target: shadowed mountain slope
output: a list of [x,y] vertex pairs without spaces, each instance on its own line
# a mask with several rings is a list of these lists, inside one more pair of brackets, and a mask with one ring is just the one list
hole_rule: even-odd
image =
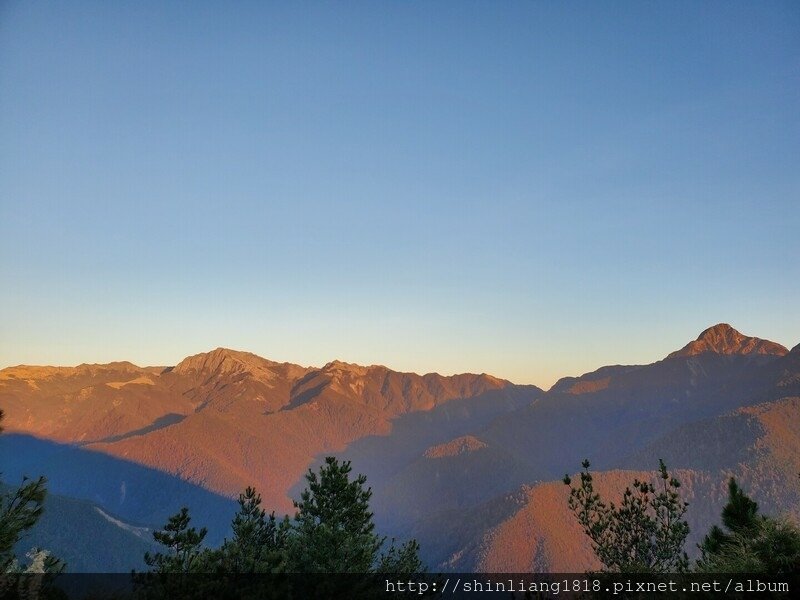
[[0,371],[0,405],[6,413],[5,428],[10,431],[22,431],[57,441],[77,443],[88,443],[122,435],[151,426],[169,415],[186,416],[194,410],[195,404],[179,392],[161,384],[160,369],[141,368],[126,362],[103,365],[82,365],[72,368],[36,367],[11,367]]
[[[140,368],[127,362],[71,368],[17,367],[0,371],[0,401],[6,412],[7,430],[80,445],[88,449],[152,467],[224,495],[233,496],[250,484],[259,487],[267,504],[280,512],[293,510],[288,491],[321,454],[342,452],[352,442],[371,436],[387,436],[392,432],[394,419],[411,413],[430,412],[449,420],[449,413],[435,410],[455,401],[483,398],[475,408],[480,414],[483,402],[496,404],[488,407],[489,414],[497,414],[495,406],[506,412],[531,401],[542,391],[532,386],[517,389],[511,383],[483,374],[445,375],[398,373],[381,366],[364,367],[336,361],[317,369],[270,361],[249,353],[220,349],[186,358],[173,368]],[[502,401],[506,389],[514,390],[515,404]]]
[[[797,505],[796,490],[787,488],[786,482],[796,479],[800,412],[796,399],[782,397],[800,381],[800,352],[761,344],[775,352],[768,354],[724,346],[697,355],[669,357],[652,365],[604,367],[593,373],[562,381],[530,405],[500,416],[482,430],[474,430],[470,444],[459,439],[421,454],[375,495],[386,499],[385,514],[408,516],[398,523],[397,535],[417,535],[431,562],[443,568],[521,570],[532,568],[570,571],[587,567],[588,546],[581,551],[573,531],[552,523],[572,523],[559,478],[589,456],[601,479],[616,480],[602,469],[653,470],[662,456],[671,468],[681,468],[688,480],[703,483],[690,489],[697,502],[711,509],[691,508],[690,521],[703,533],[718,516],[728,476],[735,473],[770,512],[783,513]],[[452,448],[465,449],[447,457],[448,465],[429,458]],[[471,526],[476,520],[485,524],[483,529]],[[524,483],[521,493],[512,491]]]
[[[44,505],[42,516],[32,530],[15,545],[15,554],[26,563],[25,554],[35,547],[46,549],[65,563],[68,572],[128,572],[131,568],[141,569],[145,567],[143,557],[145,552],[155,550],[150,529],[130,524],[107,512],[97,505],[86,500],[79,500],[48,493]],[[0,494],[9,491],[9,487],[0,482]]]
[[[596,569],[600,566],[593,553],[589,542],[567,505],[568,489],[561,481],[552,481],[523,488],[514,498],[518,506],[512,514],[496,526],[483,533],[471,543],[472,551],[469,567],[488,572],[566,572],[573,573]],[[701,472],[675,470],[674,474],[681,482],[682,497],[691,504],[687,517],[691,531],[686,549],[691,550],[707,531],[707,525],[718,517],[726,496],[726,483]],[[603,498],[619,503],[625,488],[636,478],[655,481],[656,475],[653,471],[629,471],[614,470],[595,473],[595,488]],[[458,569],[468,567],[459,560],[454,560],[448,566]]]
[[[797,348],[788,353],[779,349],[769,358],[754,352],[744,356],[712,352],[689,356],[673,356],[657,364],[639,367],[612,367],[603,369],[600,379],[609,379],[602,389],[567,392],[576,382],[598,380],[596,373],[576,379],[567,386],[558,386],[533,404],[509,417],[504,415],[477,437],[490,446],[510,437],[509,423],[520,419],[529,446],[541,441],[541,434],[549,437],[538,447],[549,463],[537,463],[535,451],[528,455],[537,479],[556,479],[523,486],[519,492],[499,497],[466,511],[455,511],[449,515],[450,525],[440,525],[441,514],[418,529],[423,547],[444,534],[459,544],[441,547],[430,559],[444,568],[518,572],[528,570],[574,572],[597,567],[587,541],[567,507],[567,489],[556,477],[574,471],[584,457],[592,460],[598,485],[606,498],[618,498],[626,486],[645,469],[654,469],[660,457],[679,474],[690,507],[687,517],[692,528],[688,550],[694,551],[696,542],[718,518],[726,497],[726,480],[733,475],[760,504],[766,513],[800,518],[800,487],[796,483],[800,465],[800,399],[794,395],[800,376],[800,353]],[[453,529],[453,523],[464,523],[468,519],[484,520],[488,528],[477,533],[465,524],[466,533]],[[556,451],[563,452],[560,473],[556,473]],[[605,435],[596,435],[592,428],[605,427]],[[565,404],[563,411],[557,409],[559,401]],[[521,447],[516,439],[508,446]],[[637,413],[641,405],[650,409]]]
[[3,480],[9,482],[21,481],[22,477],[44,475],[48,478],[47,488],[51,494],[88,500],[108,513],[130,522],[149,527],[159,527],[182,506],[188,506],[197,521],[209,526],[209,540],[217,543],[228,533],[229,522],[236,510],[236,503],[232,500],[158,470],[72,445],[51,442],[30,436],[4,432],[0,437],[0,463]]
[[[729,477],[735,476],[744,489],[757,501],[765,514],[784,515],[800,520],[800,488],[796,483],[800,465],[800,398],[794,397],[739,409],[731,413],[683,426],[659,439],[623,462],[632,468],[657,464],[662,457],[681,482],[681,496],[690,503],[687,518],[692,530],[686,546],[691,555],[696,555],[696,545],[712,524],[719,522],[720,511],[727,498],[726,484]],[[520,491],[507,497],[494,499],[470,514],[470,518],[482,519],[490,526],[471,537],[462,535],[459,546],[442,549],[448,552],[434,557],[442,567],[491,572],[526,572],[531,571],[580,572],[599,567],[588,541],[567,506],[568,488],[557,480],[523,487]],[[618,502],[624,489],[636,478],[653,478],[654,471],[616,470],[594,472],[595,484],[604,499]],[[432,524],[423,536],[436,534],[436,525]],[[504,512],[503,516],[492,520],[483,516]],[[463,522],[463,514],[453,522]]]
[[[0,449],[27,451],[26,472],[50,475],[54,491],[92,500],[136,523],[159,524],[180,506],[155,488],[189,484],[182,492],[200,507],[196,520],[224,532],[232,513],[200,493],[216,492],[229,498],[248,485],[259,487],[267,507],[291,513],[291,499],[299,494],[304,472],[330,453],[352,461],[355,472],[365,473],[374,491],[373,507],[380,530],[400,538],[418,536],[426,559],[437,569],[580,570],[593,564],[569,513],[561,477],[590,457],[602,487],[615,498],[637,473],[654,469],[660,457],[684,476],[694,534],[701,535],[719,514],[728,475],[736,474],[768,511],[786,512],[798,496],[780,484],[799,470],[800,345],[790,352],[778,344],[742,334],[722,323],[706,330],[695,340],[652,365],[608,366],[580,376],[561,379],[546,394],[533,386],[517,386],[487,375],[419,375],[334,361],[319,369],[269,361],[248,353],[219,349],[187,358],[173,368],[140,368],[126,362],[70,368],[16,367],[0,371],[0,405],[6,410],[8,430],[63,442],[56,452],[29,436],[0,436]],[[142,501],[119,501],[122,483],[127,492]]]
[[701,334],[700,341],[723,335],[724,339],[741,340],[739,345],[719,344],[710,346],[710,350],[697,354],[685,355],[679,352],[651,365],[606,367],[580,377],[562,380],[531,406],[498,419],[494,425],[480,435],[488,443],[500,444],[520,458],[536,457],[536,478],[555,477],[563,473],[566,464],[577,464],[586,456],[596,456],[598,465],[609,465],[681,424],[719,414],[757,401],[753,397],[764,392],[773,377],[774,365],[788,356],[785,348],[776,344],[754,343],[726,325],[718,325]]
[[745,487],[753,493],[768,512],[791,512],[800,518],[800,485],[795,485],[800,468],[800,397],[788,397],[738,409],[728,414],[687,424],[670,432],[623,461],[626,466],[645,464],[661,458],[677,468],[711,472],[735,472]]

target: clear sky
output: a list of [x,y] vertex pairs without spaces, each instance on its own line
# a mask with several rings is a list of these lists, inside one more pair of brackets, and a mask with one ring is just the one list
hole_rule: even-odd
[[720,320],[791,347],[800,341],[800,5],[796,2],[160,2],[5,2],[0,12],[0,367],[22,363],[66,365],[127,359],[140,364],[174,364],[184,356],[224,345],[271,358],[318,366],[334,359],[422,372],[483,372],[541,386],[606,364],[656,361]]

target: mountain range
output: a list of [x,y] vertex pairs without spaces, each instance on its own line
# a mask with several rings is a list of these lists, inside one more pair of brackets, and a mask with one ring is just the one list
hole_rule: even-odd
[[[768,512],[798,515],[800,456],[800,345],[790,351],[777,343],[745,335],[720,323],[658,362],[649,365],[607,366],[582,376],[562,378],[546,392],[534,386],[522,386],[484,374],[453,375],[399,373],[382,366],[361,366],[335,361],[319,368],[274,362],[249,353],[221,348],[186,358],[173,367],[139,367],[127,362],[71,367],[16,366],[0,370],[0,406],[6,414],[0,445],[0,469],[8,485],[23,474],[48,476],[53,505],[75,502],[97,518],[97,527],[125,532],[105,558],[90,543],[84,550],[89,559],[72,563],[80,570],[113,570],[143,547],[145,535],[183,505],[189,505],[196,521],[210,527],[210,542],[222,540],[234,510],[233,498],[248,485],[256,486],[276,513],[291,513],[306,471],[330,453],[352,461],[354,470],[366,474],[374,492],[372,508],[381,531],[400,538],[418,537],[427,563],[434,569],[510,571],[577,571],[596,566],[591,551],[567,507],[563,474],[576,471],[585,457],[591,459],[602,491],[614,497],[635,477],[650,477],[662,457],[683,482],[694,543],[719,516],[728,476],[736,475]],[[69,542],[40,530],[36,535],[56,553]]]

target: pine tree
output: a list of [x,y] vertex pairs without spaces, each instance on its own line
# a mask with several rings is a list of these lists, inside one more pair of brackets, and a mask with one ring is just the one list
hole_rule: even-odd
[[[23,536],[37,523],[43,512],[46,495],[46,480],[43,476],[34,480],[24,477],[21,486],[12,492],[0,495],[0,573],[21,572],[35,567],[37,571],[52,573],[63,570],[64,564],[46,551],[35,548],[28,554],[32,561],[29,567],[20,565],[14,554],[14,548]],[[0,423],[4,415],[0,409]]]
[[758,504],[747,496],[732,477],[728,485],[728,500],[722,511],[722,528],[715,524],[699,545],[701,555],[696,568],[702,572],[740,572],[778,574],[797,573],[800,569],[800,527],[786,519],[777,519],[759,514]]
[[678,492],[680,485],[678,480],[670,476],[663,461],[659,461],[659,486],[635,479],[632,487],[626,488],[620,505],[604,502],[593,486],[593,478],[589,470],[590,464],[586,459],[582,464],[580,487],[571,487],[571,478],[566,474],[563,482],[570,487],[569,506],[592,543],[593,551],[608,572],[626,572],[655,573],[684,572],[688,567],[688,557],[683,548],[690,528],[684,518],[688,504],[682,501]]
[[389,547],[380,557],[376,568],[376,572],[381,573],[389,573],[399,575],[408,575],[424,573],[426,569],[419,556],[420,547],[417,541],[413,539],[397,547],[394,538]]
[[199,530],[189,526],[191,518],[187,507],[183,507],[178,513],[170,517],[163,530],[153,533],[154,540],[167,548],[167,553],[158,552],[154,554],[147,552],[144,559],[146,564],[152,568],[152,572],[159,573],[188,573],[205,571],[207,566],[204,559],[205,553],[203,542],[208,530],[204,527]]
[[758,504],[745,495],[732,476],[728,484],[728,503],[723,507],[722,516],[722,523],[728,530],[727,534],[720,526],[714,525],[699,546],[703,557],[718,553],[724,546],[732,541],[735,534],[745,535],[754,533],[758,526]]
[[366,485],[366,476],[360,475],[351,481],[350,476],[352,469],[349,461],[340,462],[334,457],[327,457],[318,474],[310,470],[306,476],[307,486],[295,506],[298,510],[293,523],[288,550],[288,569],[294,572],[359,573],[389,572],[400,574],[422,573],[426,570],[419,557],[419,545],[414,539],[397,547],[394,540],[386,548],[386,538],[375,533],[373,514],[368,507],[373,492]]
[[[426,570],[419,557],[419,546],[415,539],[398,546],[393,539],[387,547],[385,538],[376,534],[369,503],[372,493],[363,474],[350,481],[351,467],[349,461],[341,462],[328,456],[318,473],[309,470],[306,476],[307,485],[296,504],[297,512],[294,520],[276,518],[274,512],[268,515],[261,505],[263,500],[254,488],[248,487],[239,497],[239,509],[232,521],[233,536],[216,550],[203,548],[206,529],[197,530],[189,527],[190,517],[186,507],[170,518],[163,530],[154,533],[154,539],[167,548],[167,553],[145,554],[145,561],[151,568],[151,572],[137,575],[137,584],[144,597],[160,598],[189,593],[215,594],[221,590],[225,576],[253,573],[264,573],[278,575],[267,579],[233,578],[241,592],[258,597],[281,597],[288,588],[286,573],[387,573],[404,574],[421,573]],[[314,588],[314,580],[309,578],[306,592],[326,597],[347,591],[346,586],[362,580],[330,579],[332,587]],[[209,573],[216,578],[177,578],[173,574]]]
[[288,517],[278,522],[273,511],[268,517],[266,511],[261,507],[262,499],[254,488],[248,487],[239,497],[238,502],[240,507],[232,522],[233,537],[224,543],[220,552],[221,569],[229,573],[275,573],[286,569],[286,546],[290,527]]
[[371,488],[365,487],[366,476],[360,475],[350,482],[351,465],[349,461],[340,462],[334,457],[327,457],[318,474],[309,470],[306,476],[307,488],[302,492],[300,501],[294,503],[297,509],[290,546],[290,563],[292,571],[303,572],[350,573],[367,573],[372,569],[384,540],[374,532],[373,514],[369,509],[369,501],[372,495]]

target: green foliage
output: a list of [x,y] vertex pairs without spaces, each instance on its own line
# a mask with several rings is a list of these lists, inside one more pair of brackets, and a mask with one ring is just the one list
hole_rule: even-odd
[[[393,541],[386,548],[386,539],[375,533],[373,514],[369,509],[372,490],[365,486],[366,477],[361,475],[350,481],[351,467],[348,461],[340,463],[335,457],[327,457],[318,473],[309,470],[306,476],[307,486],[296,504],[297,512],[294,520],[276,518],[274,512],[268,515],[261,505],[263,500],[254,488],[248,487],[239,497],[239,509],[232,521],[233,536],[217,549],[203,548],[206,529],[197,530],[188,526],[191,520],[187,507],[170,518],[164,529],[153,534],[156,541],[168,551],[145,555],[145,563],[152,568],[148,575],[202,573],[231,574],[266,573],[271,574],[294,573],[386,573],[407,574],[424,572],[425,568],[419,557],[419,546],[415,539],[398,546]],[[140,582],[152,592],[157,584],[163,596],[174,582],[140,576]]]
[[404,543],[398,547],[393,539],[388,549],[380,555],[375,571],[378,573],[388,573],[404,575],[409,575],[417,573],[424,573],[426,569],[419,556],[420,547],[417,541],[413,539]]
[[286,551],[290,527],[288,517],[278,522],[273,511],[268,517],[261,506],[262,500],[254,488],[249,487],[238,497],[239,509],[232,522],[233,538],[225,541],[215,560],[217,569],[230,573],[279,573],[286,569]]
[[156,541],[167,548],[167,552],[146,553],[144,559],[146,564],[156,573],[184,573],[203,572],[203,567],[207,567],[205,559],[205,550],[202,545],[207,532],[205,527],[198,530],[189,526],[191,519],[187,507],[183,507],[178,513],[170,517],[163,530],[154,532],[153,536]]
[[728,501],[722,512],[722,528],[714,525],[699,546],[702,553],[696,568],[702,572],[739,572],[781,574],[800,572],[800,528],[787,520],[773,518],[758,514],[758,504],[744,493],[732,477],[728,486]]
[[585,459],[580,477],[580,485],[572,488],[570,476],[564,476],[564,483],[570,487],[569,506],[586,534],[591,539],[594,552],[607,572],[663,573],[687,571],[689,558],[683,548],[690,528],[684,518],[688,504],[682,501],[678,492],[681,483],[669,474],[663,461],[659,461],[659,485],[635,479],[631,487],[626,488],[620,505],[603,501],[600,494],[595,491],[589,461]]
[[736,534],[744,536],[754,532],[758,527],[758,504],[745,495],[736,482],[734,478],[730,478],[728,486],[728,503],[723,507],[722,520],[724,527],[728,530],[727,534],[720,526],[714,525],[699,546],[703,557],[719,553],[723,547],[731,542]]
[[[46,573],[61,571],[65,565],[45,551],[35,547],[28,555],[32,562],[26,567],[21,566],[14,554],[14,547],[19,541],[37,522],[42,515],[46,493],[46,481],[44,476],[32,481],[26,477],[18,489],[0,495],[0,573],[32,571]],[[0,422],[4,413],[0,409]]]
[[372,493],[371,488],[365,487],[366,476],[360,475],[350,482],[351,467],[349,461],[340,463],[335,457],[327,457],[318,474],[310,470],[306,475],[307,487],[301,494],[301,500],[294,503],[298,511],[295,518],[289,553],[292,570],[300,572],[351,573],[365,573],[371,571],[384,540],[374,532],[373,514],[369,509],[369,503]]
[[12,493],[4,494],[0,499],[0,571],[5,572],[15,559],[13,551],[15,545],[23,533],[34,526],[42,513],[44,500],[46,494],[44,478],[33,481],[24,478],[21,486]]

